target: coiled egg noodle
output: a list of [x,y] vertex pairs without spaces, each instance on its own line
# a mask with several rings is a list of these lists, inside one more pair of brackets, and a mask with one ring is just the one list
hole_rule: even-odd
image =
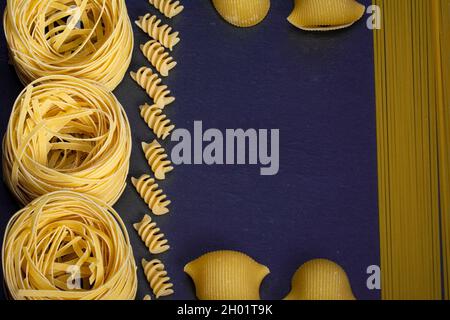
[[114,95],[102,86],[90,81],[60,75],[42,78],[31,83],[24,89],[15,102],[3,142],[3,171],[4,179],[12,192],[23,205],[40,196],[53,191],[67,189],[96,197],[111,205],[115,203],[125,188],[131,150],[131,130],[126,113]]
[[24,0],[8,0],[4,16],[4,29],[11,57],[20,80],[25,85],[41,77],[51,75],[69,75],[97,81],[112,90],[121,82],[130,63],[133,49],[133,34],[130,20],[124,0],[42,0],[38,1]]
[[95,198],[70,191],[63,190],[47,194],[35,200],[15,214],[7,224],[2,249],[2,264],[4,277],[9,296],[16,300],[107,300],[114,299],[126,300],[135,298],[137,286],[136,266],[128,234],[124,224],[117,212],[107,204]]

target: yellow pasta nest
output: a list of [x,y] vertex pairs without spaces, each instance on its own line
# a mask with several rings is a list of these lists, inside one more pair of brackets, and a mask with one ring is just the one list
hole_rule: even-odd
[[144,272],[149,283],[157,299],[161,297],[172,295],[174,292],[172,283],[170,283],[170,279],[167,275],[167,272],[165,271],[165,267],[161,261],[156,259],[152,260],[149,263],[146,259],[142,259],[142,265],[144,269]]
[[161,180],[165,180],[166,174],[172,171],[173,167],[171,165],[171,161],[167,159],[169,158],[165,152],[164,148],[159,144],[157,140],[155,140],[149,144],[142,142],[142,148],[149,165],[154,173],[156,179]]
[[148,60],[156,69],[162,76],[169,76],[169,71],[173,69],[177,64],[169,54],[164,48],[160,43],[155,40],[149,40],[146,44],[139,46],[145,56]]
[[148,175],[144,174],[138,179],[132,177],[132,183],[142,198],[152,211],[156,215],[162,215],[166,214],[170,211],[166,206],[170,205],[171,201],[167,200],[167,196],[163,192],[162,190],[158,188],[158,184],[156,184],[154,179],[153,179]]
[[166,0],[149,0],[150,4],[151,4],[168,18],[172,18],[174,17],[183,11],[184,7],[180,4],[180,1]]
[[294,9],[288,18],[288,21],[295,26],[301,29],[311,31],[325,31],[345,28],[350,26],[362,17],[365,11],[365,6],[353,0],[295,0],[295,5]]
[[141,116],[146,122],[150,129],[152,129],[157,138],[165,140],[170,134],[175,127],[167,117],[167,116],[163,114],[161,108],[156,105],[150,106],[147,104],[140,106],[141,113],[140,111]]
[[49,299],[64,300],[88,300],[135,299],[137,287],[136,266],[126,227],[117,212],[107,204],[95,198],[70,191],[56,191],[36,199],[12,217],[6,228],[2,251],[3,272],[9,295],[16,300],[45,300]]
[[175,98],[170,96],[170,92],[166,85],[161,85],[162,80],[149,68],[145,67],[141,67],[137,72],[131,72],[130,74],[133,80],[135,81],[146,91],[150,98],[152,98],[155,104],[162,108],[170,104],[175,101]]
[[42,0],[38,1],[22,0],[8,0],[4,18],[5,33],[13,63],[20,79],[25,85],[43,76],[56,75],[70,75],[80,78],[90,79],[105,85],[108,89],[112,90],[121,82],[130,63],[133,49],[133,34],[131,25],[124,0]]
[[156,223],[152,221],[151,217],[149,215],[145,215],[141,222],[133,224],[133,226],[138,233],[144,243],[152,254],[159,254],[165,252],[170,249],[168,242],[165,238],[164,234],[160,233],[161,229],[157,227]]
[[306,263],[299,268],[292,279],[292,290],[284,300],[355,300],[348,278],[344,270],[338,265],[331,261],[323,259],[316,259]]
[[136,25],[149,35],[152,38],[157,41],[170,50],[174,50],[173,49],[177,43],[178,44],[180,40],[179,36],[179,32],[173,32],[171,27],[166,24],[162,24],[161,20],[156,16],[148,13],[145,15],[139,17],[137,21],[135,21]]
[[235,26],[240,27],[250,27],[255,25],[259,23],[264,20],[268,13],[270,8],[270,0],[212,0],[215,7],[218,12],[226,21]]
[[110,204],[114,204],[125,188],[131,150],[131,135],[129,123],[125,112],[115,96],[105,88],[90,81],[62,75],[42,78],[33,82],[24,89],[15,102],[3,143],[3,172],[5,181],[12,192],[23,205],[42,195],[57,190],[66,189],[94,196]]
[[260,300],[259,289],[262,281],[270,272],[268,268],[258,263],[248,256],[242,253],[233,251],[216,251],[204,255],[186,265],[184,270],[193,280],[195,284],[197,297],[201,300]]

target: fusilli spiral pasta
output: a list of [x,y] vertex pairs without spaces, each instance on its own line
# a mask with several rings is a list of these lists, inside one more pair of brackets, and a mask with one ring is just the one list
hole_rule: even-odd
[[169,250],[171,248],[168,244],[168,240],[166,239],[164,234],[160,232],[160,228],[157,227],[156,223],[152,221],[151,217],[149,215],[145,215],[141,222],[133,224],[133,226],[138,233],[144,243],[152,254],[158,254],[163,253]]
[[149,40],[148,42],[140,46],[140,48],[143,53],[148,60],[156,69],[161,75],[165,77],[169,75],[169,71],[173,69],[177,64],[170,55],[158,41],[154,40]]
[[170,134],[175,127],[167,117],[164,113],[163,115],[161,108],[156,105],[150,106],[147,104],[143,104],[145,105],[140,106],[140,111],[141,109],[140,115],[146,122],[149,127],[159,139],[165,140]]
[[146,91],[150,98],[152,98],[155,104],[162,108],[170,104],[175,101],[175,98],[170,96],[170,92],[166,85],[161,85],[162,80],[158,76],[157,74],[153,72],[150,68],[145,67],[141,67],[137,72],[131,72],[130,74],[133,80],[134,80]]
[[170,279],[167,275],[167,271],[165,271],[165,267],[161,261],[156,259],[149,261],[142,259],[142,265],[144,269],[144,272],[149,283],[157,299],[161,297],[169,296],[174,293],[173,286],[172,282],[170,284]]
[[159,144],[157,140],[155,140],[149,144],[142,142],[142,148],[149,165],[154,173],[155,178],[159,180],[164,180],[167,173],[171,172],[174,168],[171,165],[171,161],[167,159],[169,158],[165,152],[164,148]]
[[171,27],[166,24],[162,24],[161,20],[156,16],[148,13],[145,15],[139,17],[137,21],[135,21],[136,25],[149,35],[152,38],[160,43],[165,47],[172,51],[176,44],[180,43],[179,32],[173,32]]
[[171,202],[163,192],[161,189],[158,189],[158,184],[156,184],[154,179],[153,179],[148,175],[144,174],[138,179],[132,177],[132,182],[139,194],[155,215],[162,215],[166,214],[170,211],[167,207]]
[[172,18],[174,17],[183,11],[184,7],[180,4],[180,1],[166,0],[149,0],[150,4],[151,4],[168,18]]

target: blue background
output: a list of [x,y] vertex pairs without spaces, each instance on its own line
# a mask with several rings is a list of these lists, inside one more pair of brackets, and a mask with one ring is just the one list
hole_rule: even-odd
[[[184,264],[211,250],[230,249],[243,251],[271,269],[261,288],[261,296],[265,299],[281,299],[290,289],[290,280],[296,269],[307,260],[322,257],[334,260],[347,271],[356,297],[360,299],[379,299],[379,291],[369,291],[366,286],[366,267],[379,263],[374,85],[372,32],[365,27],[365,18],[349,29],[326,33],[309,33],[294,28],[285,20],[294,6],[290,0],[273,0],[269,15],[261,25],[247,29],[235,28],[222,20],[208,0],[184,0],[185,12],[168,22],[181,33],[181,42],[172,53],[179,64],[165,81],[178,100],[165,110],[177,127],[192,130],[194,120],[202,120],[204,128],[257,128],[280,128],[280,173],[275,176],[259,176],[259,166],[178,166],[161,185],[173,202],[170,215],[155,218],[171,243],[172,249],[161,256],[174,283],[176,292],[172,299],[195,299],[193,283],[183,272]],[[150,172],[139,145],[141,141],[151,141],[154,136],[140,117],[138,106],[149,99],[127,75],[115,92],[128,114],[132,126],[134,147],[132,154],[130,176]],[[0,44],[0,77],[2,92],[0,96],[0,126],[2,136],[6,128],[11,108],[22,87],[7,60],[7,49],[2,29]],[[132,223],[139,221],[148,210],[130,184],[115,207],[121,214],[129,230],[138,264],[142,257],[150,258],[149,253],[132,228]],[[4,184],[0,184],[0,224],[2,237],[8,218],[19,208]],[[149,38],[134,25],[136,48],[130,70],[137,70],[141,65],[148,65],[138,46]],[[133,20],[147,12],[158,13],[145,1],[127,1],[130,16]],[[138,299],[151,292],[140,267]],[[174,144],[166,141],[164,145],[169,151]],[[0,0],[0,7],[4,8],[6,0]],[[359,1],[369,5],[371,0]]]

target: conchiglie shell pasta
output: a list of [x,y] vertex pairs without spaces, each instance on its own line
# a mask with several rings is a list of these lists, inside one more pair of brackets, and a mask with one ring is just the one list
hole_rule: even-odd
[[270,0],[212,0],[215,7],[218,12],[226,21],[235,26],[240,27],[250,27],[255,25],[261,22],[267,15],[269,11],[270,7]]
[[184,270],[193,280],[195,284],[197,298],[201,300],[260,300],[259,289],[262,281],[270,272],[268,268],[258,263],[248,256],[242,253],[233,251],[216,251],[204,255],[186,265]]
[[285,298],[285,300],[355,300],[350,284],[349,280],[344,270],[338,265],[331,261],[323,259],[316,259],[303,264],[296,272],[292,280],[292,288],[290,293]]
[[353,0],[295,0],[295,5],[294,9],[288,18],[288,21],[295,26],[301,29],[311,31],[327,31],[345,28],[350,26],[361,18],[365,11],[365,6]]

